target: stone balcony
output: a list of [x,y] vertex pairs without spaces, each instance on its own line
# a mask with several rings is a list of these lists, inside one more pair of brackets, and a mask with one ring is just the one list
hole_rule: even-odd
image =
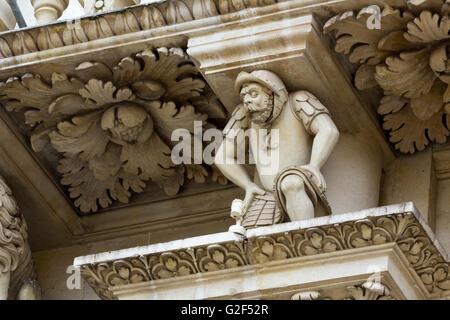
[[82,275],[101,298],[106,299],[324,299],[431,299],[448,298],[450,294],[450,280],[448,258],[425,221],[411,202],[344,214],[336,215],[248,230],[246,238],[230,232],[226,232],[116,251],[102,253],[75,258],[74,265],[81,268]]

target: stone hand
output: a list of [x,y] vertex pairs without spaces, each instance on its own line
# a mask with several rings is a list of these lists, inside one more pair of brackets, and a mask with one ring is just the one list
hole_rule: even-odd
[[312,164],[308,164],[301,167],[309,171],[314,175],[313,179],[315,180],[318,179],[319,186],[320,185],[322,185],[325,190],[326,188],[326,182],[324,177],[320,170],[316,165]]
[[245,189],[246,193],[243,206],[243,216],[247,211],[247,210],[251,204],[253,202],[252,201],[256,195],[263,195],[267,192],[265,191],[254,183],[250,183]]

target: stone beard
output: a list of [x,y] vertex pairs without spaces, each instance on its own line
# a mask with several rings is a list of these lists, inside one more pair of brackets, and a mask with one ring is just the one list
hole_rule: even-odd
[[[274,93],[269,89],[252,83],[244,85],[241,91],[241,100],[244,101],[244,105],[247,115],[252,122],[258,125],[262,126],[266,126],[269,124],[267,122],[273,113],[274,105]],[[260,101],[252,101],[245,98],[248,96],[252,97],[253,91],[258,90],[261,96]]]

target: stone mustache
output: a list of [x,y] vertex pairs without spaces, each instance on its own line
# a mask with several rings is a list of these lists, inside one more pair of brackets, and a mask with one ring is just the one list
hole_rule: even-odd
[[[275,73],[265,70],[258,70],[250,73],[241,72],[236,79],[235,88],[240,95],[242,103],[237,106],[223,133],[225,138],[218,151],[215,158],[216,165],[229,180],[245,190],[242,212],[243,216],[242,227],[249,228],[282,223],[286,215],[293,221],[308,219],[315,217],[315,210],[319,205],[328,215],[332,212],[325,195],[326,183],[320,170],[329,157],[337,143],[339,136],[339,132],[328,111],[313,94],[306,91],[288,92],[283,82]],[[263,172],[263,164],[261,159],[270,157],[256,157],[253,179],[244,165],[233,162],[236,148],[245,148],[245,139],[236,139],[239,133],[250,129],[255,130],[265,129],[266,135],[264,139],[259,135],[249,135],[249,150],[253,155],[274,152],[278,152],[277,163],[271,173]],[[279,143],[271,143],[271,136],[277,130]]]

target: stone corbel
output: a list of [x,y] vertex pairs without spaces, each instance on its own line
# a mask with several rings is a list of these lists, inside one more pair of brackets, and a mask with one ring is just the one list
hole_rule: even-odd
[[5,30],[14,29],[16,24],[16,20],[14,15],[7,1],[8,0],[0,0],[0,32]]
[[0,175],[0,300],[12,299],[27,300],[34,300],[40,298],[40,289],[34,267],[30,248],[27,239],[28,238],[26,222],[21,214],[9,188]]

